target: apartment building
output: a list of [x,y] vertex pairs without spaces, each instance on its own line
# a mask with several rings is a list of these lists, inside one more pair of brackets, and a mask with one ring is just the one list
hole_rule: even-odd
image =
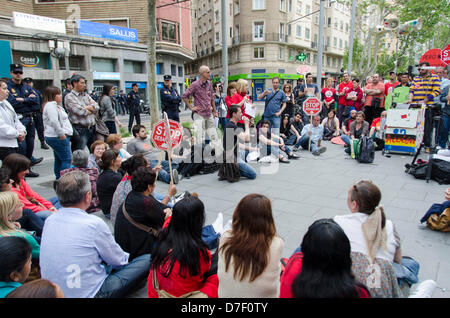
[[[311,73],[317,77],[317,52],[319,28],[319,16],[320,4],[319,0],[227,0],[226,12],[227,28],[228,64],[230,81],[244,78],[250,81],[252,85],[252,95],[256,96],[266,88],[271,86],[271,78],[279,76],[282,83],[289,81],[295,81],[299,76],[296,70],[299,65],[307,65],[311,67]],[[196,55],[196,60],[186,65],[186,72],[193,80],[198,74],[198,68],[204,64],[211,68],[213,79],[220,80],[222,73],[222,57],[221,0],[192,0],[193,40],[193,49]],[[350,10],[345,6],[336,2],[326,0],[324,26],[324,49],[322,73],[323,77],[337,77],[343,64],[343,56],[349,40],[350,30]],[[306,60],[302,62],[297,61],[296,57],[300,51],[306,54]]]
[[[1,76],[9,76],[9,63],[28,59],[39,59],[38,65],[26,65],[25,74],[37,80],[37,87],[42,88],[50,84],[58,85],[66,78],[65,59],[55,54],[55,48],[64,47],[70,51],[69,64],[70,74],[77,73],[86,77],[89,90],[100,90],[105,82],[111,82],[116,85],[117,89],[130,90],[132,83],[137,83],[144,98],[148,97],[147,80],[148,9],[146,0],[25,0],[18,1],[8,0],[0,0],[1,11],[0,16],[0,56],[7,66],[0,69]],[[192,48],[190,2],[168,6],[166,0],[157,1],[157,37],[156,48],[158,89],[162,88],[164,75],[168,74],[172,75],[173,83],[180,91],[184,90],[185,76],[184,64],[195,58]],[[58,19],[65,21],[65,33],[59,33],[35,29],[31,24],[26,28],[14,26],[13,12],[17,12]],[[136,32],[136,41],[126,41],[96,36],[81,35],[77,20],[99,23],[117,28],[118,32]]]

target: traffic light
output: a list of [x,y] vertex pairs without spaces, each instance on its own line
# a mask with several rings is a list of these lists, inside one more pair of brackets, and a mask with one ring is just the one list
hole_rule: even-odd
[[299,51],[296,57],[297,60],[303,62],[306,58],[306,54],[303,52],[301,52]]
[[190,84],[189,82],[189,78],[185,78],[185,81],[186,89],[189,88]]

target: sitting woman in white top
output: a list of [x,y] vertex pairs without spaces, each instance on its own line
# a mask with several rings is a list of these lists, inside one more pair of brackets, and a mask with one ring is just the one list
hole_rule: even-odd
[[232,219],[232,229],[223,233],[220,239],[219,248],[218,275],[219,281],[218,298],[278,298],[280,290],[281,258],[285,242],[277,235],[270,201],[267,197],[257,194],[249,194],[241,200],[237,206]]
[[402,256],[400,238],[394,227],[392,221],[386,219],[383,207],[379,205],[381,200],[381,193],[378,187],[370,181],[359,181],[352,186],[348,192],[347,204],[352,214],[335,216],[334,221],[340,225],[349,239],[351,244],[352,259],[353,263],[352,269],[357,279],[366,285],[373,297],[384,297],[388,298],[399,297],[404,297],[408,295],[410,285],[418,281],[419,264],[411,258]]
[[54,174],[57,181],[60,177],[60,172],[71,167],[72,155],[70,142],[70,138],[73,134],[73,129],[67,114],[62,106],[62,97],[61,90],[53,85],[46,88],[44,93],[43,116],[45,142],[53,149],[54,155]]

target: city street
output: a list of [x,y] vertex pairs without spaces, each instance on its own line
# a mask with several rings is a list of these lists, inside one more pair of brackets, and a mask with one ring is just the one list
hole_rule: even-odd
[[[234,209],[241,198],[250,193],[261,193],[271,198],[273,211],[278,233],[285,241],[284,257],[289,257],[298,246],[309,225],[319,218],[331,218],[335,216],[350,213],[347,207],[347,191],[356,180],[371,179],[382,191],[382,202],[387,218],[393,221],[401,237],[403,255],[412,257],[420,263],[419,280],[434,279],[440,287],[450,289],[450,277],[447,273],[450,268],[450,236],[446,233],[431,231],[418,222],[432,204],[443,202],[446,185],[440,185],[434,181],[417,180],[404,172],[404,164],[412,162],[412,157],[393,154],[389,157],[382,156],[382,152],[376,152],[374,164],[360,164],[345,154],[343,146],[335,145],[324,141],[327,151],[318,158],[303,150],[298,152],[301,158],[288,164],[280,164],[278,171],[274,174],[261,174],[262,164],[252,164],[258,172],[258,178],[253,181],[243,179],[239,182],[232,184],[225,181],[219,182],[216,174],[200,175],[181,180],[177,187],[179,192],[186,191],[197,192],[206,207],[206,224],[213,222],[221,211],[224,216],[224,224],[231,219]],[[52,187],[53,179],[53,150],[42,150],[36,141],[35,157],[43,156],[46,160],[32,169],[42,175],[38,178],[28,179],[30,186],[44,197],[49,198],[55,195]],[[449,297],[449,293],[436,289],[433,297]],[[160,193],[167,191],[168,185],[158,181],[157,188]],[[146,287],[133,295],[133,297],[146,297]],[[149,128],[149,116],[143,116],[143,124]],[[120,116],[121,122],[126,126],[127,116]],[[421,154],[420,158],[427,161],[427,155]],[[96,214],[107,221],[100,212]],[[190,116],[186,112],[185,121]]]

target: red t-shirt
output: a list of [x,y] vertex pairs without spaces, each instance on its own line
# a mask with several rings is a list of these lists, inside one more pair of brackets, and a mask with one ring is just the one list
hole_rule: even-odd
[[227,95],[224,99],[225,103],[227,107],[227,114],[226,118],[230,118],[228,111],[228,109],[231,105],[232,104],[231,99],[231,97]]
[[[362,89],[359,87],[358,86],[356,90],[352,87],[351,89],[347,90],[347,93],[345,94],[346,100],[346,106],[354,106],[357,111],[360,111],[362,107],[362,103],[363,93]],[[348,99],[347,100],[347,96],[356,96],[357,98],[356,100]]]
[[336,95],[336,90],[334,88],[324,87],[321,92],[324,96],[324,101],[328,103],[334,99],[334,95]]
[[393,87],[394,87],[401,83],[397,81],[396,81],[394,85],[390,82],[385,83],[385,96],[386,96],[392,91]]
[[[344,88],[347,87],[347,91],[351,89],[352,89],[353,85],[352,81],[349,80],[347,83],[343,82],[340,83],[338,87],[338,92],[339,94],[343,92]],[[339,96],[338,103],[341,105],[346,105],[345,93],[343,96]]]
[[[231,104],[238,104],[243,100],[246,95],[245,91],[242,96],[240,93],[238,93],[234,94],[231,98]],[[243,103],[241,107],[242,115],[247,117],[250,119],[251,117],[245,113],[245,103]],[[244,122],[242,119],[237,122],[243,124],[244,124]]]

